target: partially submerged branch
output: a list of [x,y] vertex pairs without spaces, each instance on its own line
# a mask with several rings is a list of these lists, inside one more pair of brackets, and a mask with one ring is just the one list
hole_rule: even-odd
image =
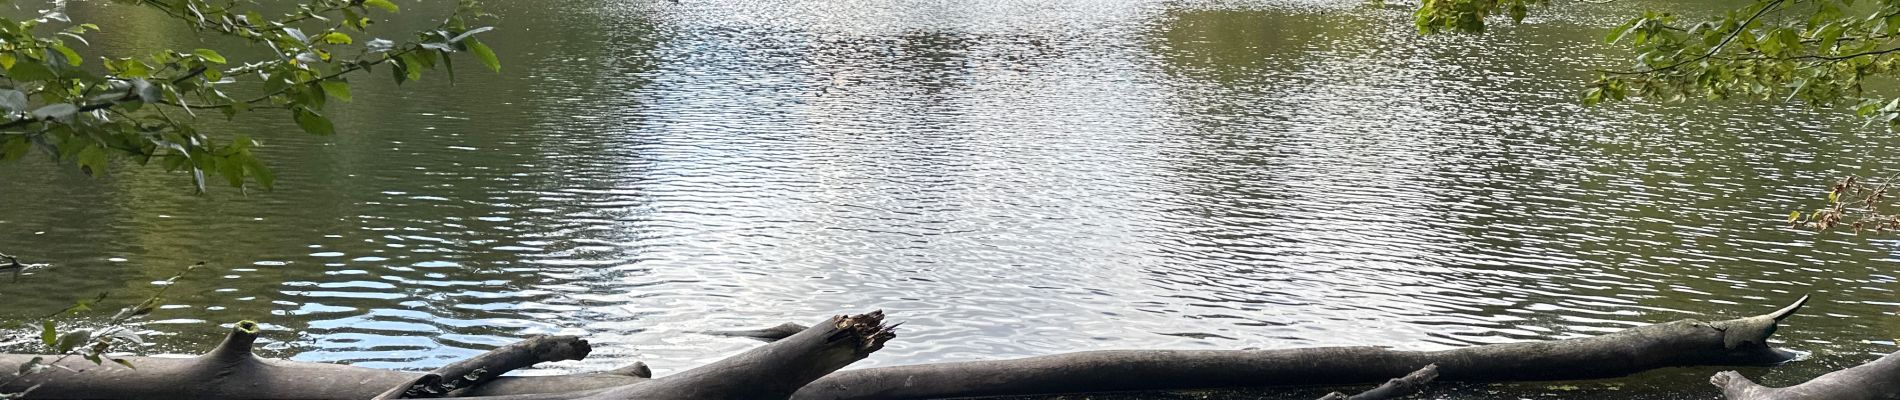
[[491,350],[483,354],[438,368],[379,395],[374,400],[441,397],[453,391],[477,386],[491,381],[505,373],[539,363],[583,359],[592,351],[589,343],[575,336],[538,336]]
[[1759,385],[1735,371],[1725,371],[1711,377],[1711,384],[1721,388],[1727,400],[1883,400],[1900,398],[1900,353],[1894,353],[1862,365],[1826,374],[1801,384],[1783,388],[1771,388]]
[[1437,364],[1426,366],[1403,377],[1391,379],[1384,384],[1356,395],[1349,395],[1339,392],[1334,392],[1318,400],[1385,400],[1396,399],[1421,392],[1425,385],[1438,377]]
[[810,328],[799,324],[787,322],[779,325],[767,328],[750,330],[718,331],[706,332],[715,335],[739,337],[746,337],[769,342],[780,340]]

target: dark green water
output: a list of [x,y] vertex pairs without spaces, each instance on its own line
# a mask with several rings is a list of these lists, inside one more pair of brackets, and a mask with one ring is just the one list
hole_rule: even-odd
[[[41,161],[0,166],[0,250],[55,266],[0,285],[0,319],[24,322],[105,291],[117,305],[136,300],[187,263],[210,265],[180,281],[148,324],[158,354],[207,349],[230,321],[265,321],[268,355],[392,368],[428,368],[537,332],[587,335],[598,350],[588,361],[553,364],[547,372],[602,369],[641,359],[668,373],[756,345],[700,332],[816,320],[835,313],[880,308],[906,323],[899,339],[859,366],[1025,356],[1077,350],[1129,348],[1225,349],[1349,345],[1426,349],[1587,336],[1658,321],[1761,313],[1805,293],[1818,299],[1780,330],[1781,344],[1813,355],[1787,367],[1743,370],[1769,384],[1788,384],[1893,351],[1900,324],[1895,240],[1786,230],[1789,210],[1819,207],[1826,182],[1845,174],[1880,174],[1900,138],[1832,112],[1747,104],[1581,108],[1574,100],[1590,68],[1617,65],[1627,54],[1597,43],[1605,28],[1645,4],[1543,9],[1528,23],[1477,36],[1418,37],[1405,11],[1365,9],[1353,2],[944,0],[668,1],[556,0],[492,4],[503,26],[486,40],[504,56],[505,72],[397,86],[362,78],[353,102],[334,109],[340,136],[308,137],[275,114],[220,125],[225,131],[263,137],[280,186],[270,193],[190,195],[185,176],[126,166],[99,180]],[[1616,381],[1443,387],[1432,396],[1446,398],[1715,399],[1706,369],[1676,369]],[[195,45],[188,31],[155,15],[84,1],[71,14],[108,26],[88,52]],[[393,29],[424,23],[440,4],[406,4]],[[63,322],[83,327],[103,314]]]

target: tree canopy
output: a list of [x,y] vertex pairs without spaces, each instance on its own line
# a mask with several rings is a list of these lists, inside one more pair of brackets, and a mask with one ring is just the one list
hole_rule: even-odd
[[[103,174],[114,158],[145,164],[156,162],[170,171],[189,171],[193,189],[202,193],[211,182],[220,181],[237,188],[271,188],[274,174],[252,151],[258,143],[247,135],[204,127],[199,118],[231,117],[250,112],[280,112],[310,134],[329,135],[336,129],[324,113],[328,100],[351,101],[350,78],[384,67],[396,83],[420,79],[425,71],[443,69],[453,76],[453,54],[467,53],[492,72],[501,70],[496,54],[474,36],[493,29],[479,24],[490,18],[473,0],[463,0],[433,28],[394,34],[373,30],[376,14],[400,12],[400,7],[389,0],[311,0],[303,2],[269,3],[252,0],[113,0],[117,6],[143,7],[209,36],[234,38],[228,42],[253,49],[212,48],[166,49],[144,54],[116,55],[87,54],[87,34],[110,28],[69,18],[62,0],[24,20],[0,16],[0,161],[21,159],[37,152],[91,175]],[[99,299],[83,301],[44,319],[39,339],[57,358],[35,358],[19,367],[22,374],[0,382],[0,386],[75,355],[96,363],[125,360],[105,356],[118,345],[143,342],[138,333],[120,325],[154,310],[163,287],[140,305],[124,308],[99,329],[57,329],[53,316],[90,311]],[[16,273],[28,267],[9,255],[0,254],[0,270]],[[258,54],[264,50],[258,59],[235,59],[225,54]],[[0,393],[2,399],[18,393]]]

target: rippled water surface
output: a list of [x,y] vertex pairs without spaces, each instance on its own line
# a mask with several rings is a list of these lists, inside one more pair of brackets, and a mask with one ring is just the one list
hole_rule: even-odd
[[[183,266],[201,260],[209,266],[182,279],[150,322],[156,353],[189,353],[212,346],[224,324],[247,318],[266,322],[269,355],[391,368],[428,368],[534,333],[585,334],[598,349],[588,361],[554,364],[553,370],[595,370],[641,359],[666,374],[755,345],[702,332],[818,320],[835,313],[880,308],[906,322],[900,338],[859,366],[997,358],[1111,348],[1225,349],[1349,345],[1426,349],[1587,336],[1672,319],[1759,313],[1809,292],[1819,299],[1778,333],[1785,345],[1814,355],[1792,366],[1744,371],[1785,385],[1896,350],[1895,241],[1784,229],[1788,210],[1818,207],[1824,182],[1845,174],[1875,174],[1900,141],[1833,112],[1747,104],[1579,107],[1573,99],[1595,67],[1615,66],[1629,55],[1598,43],[1606,26],[1642,7],[1697,9],[1668,3],[1548,8],[1522,26],[1500,25],[1484,36],[1419,37],[1406,11],[1367,8],[1350,1],[934,0],[674,1],[556,0],[492,4],[503,25],[489,41],[505,58],[506,70],[399,87],[365,76],[352,103],[335,107],[339,136],[307,137],[275,114],[221,125],[225,131],[263,136],[280,187],[270,193],[189,195],[184,176],[128,165],[99,180],[41,161],[0,167],[0,250],[55,266],[0,285],[5,320],[28,321],[104,291],[113,305],[136,300]],[[1616,381],[1440,388],[1442,398],[1715,398],[1701,368],[1660,371]],[[76,3],[73,15],[168,33],[105,32],[91,51],[191,44],[189,32],[156,16],[101,3]],[[441,11],[420,3],[387,25],[400,29]]]

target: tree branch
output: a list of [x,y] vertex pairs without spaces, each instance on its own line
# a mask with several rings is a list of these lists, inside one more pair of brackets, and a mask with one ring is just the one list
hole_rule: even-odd
[[1665,66],[1641,71],[1621,71],[1597,70],[1601,73],[1620,75],[1634,75],[1655,73],[1674,69],[1687,64],[1708,59],[1712,57],[1743,33],[1758,20],[1773,10],[1777,9],[1785,0],[1775,0],[1764,4],[1762,8],[1738,25],[1736,29],[1702,55]]

